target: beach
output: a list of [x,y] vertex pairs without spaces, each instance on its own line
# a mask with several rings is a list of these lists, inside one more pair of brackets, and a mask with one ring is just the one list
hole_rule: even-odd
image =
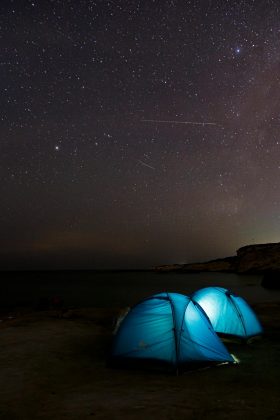
[[[119,419],[123,418],[134,419],[176,419],[180,418],[197,419],[235,419],[239,418],[270,419],[279,418],[280,344],[279,322],[280,318],[280,301],[276,301],[257,302],[251,303],[264,328],[264,334],[262,338],[249,344],[226,343],[227,348],[241,361],[237,365],[224,365],[207,369],[182,373],[178,376],[162,371],[112,368],[107,365],[107,356],[109,355],[114,323],[123,306],[115,305],[113,298],[107,306],[38,310],[31,308],[18,308],[2,314],[0,325],[1,342],[0,351],[0,420],[27,419]],[[147,286],[144,293],[149,291]]]

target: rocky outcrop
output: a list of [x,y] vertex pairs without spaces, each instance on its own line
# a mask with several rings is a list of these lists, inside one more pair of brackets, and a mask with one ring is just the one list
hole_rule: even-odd
[[228,257],[226,258],[213,260],[206,262],[187,264],[176,264],[164,265],[155,267],[155,271],[162,273],[166,272],[187,273],[193,273],[206,271],[213,272],[234,272],[236,267],[236,263],[237,257]]
[[167,265],[163,265],[154,267],[154,270],[157,272],[162,273],[166,273],[170,272],[179,271],[182,269],[183,265],[181,264],[171,264]]
[[199,272],[203,271],[214,272],[234,272],[236,268],[236,265],[237,257],[228,257],[226,258],[213,260],[203,263],[201,263],[185,264],[181,269],[182,272]]
[[280,270],[280,243],[272,243],[268,244],[262,244],[245,246],[237,250],[237,260],[238,258],[237,271],[239,273],[264,273],[270,271]]
[[280,243],[270,243],[268,244],[261,244],[245,246],[237,250],[237,254],[236,256],[219,259],[206,262],[187,264],[178,264],[161,266],[154,268],[159,272],[169,272],[174,271],[179,273],[194,272],[234,272],[240,274],[263,274],[269,272],[280,272]]

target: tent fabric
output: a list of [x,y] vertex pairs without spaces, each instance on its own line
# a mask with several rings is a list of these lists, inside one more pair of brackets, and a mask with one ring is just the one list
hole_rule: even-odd
[[235,336],[246,339],[262,334],[262,328],[254,312],[244,299],[235,295],[225,288],[219,287],[206,287],[195,292],[191,295],[192,299],[202,307],[206,313],[214,329],[217,333]]
[[152,296],[142,301],[131,309],[121,323],[114,339],[112,353],[113,359],[146,359],[164,362],[176,367],[186,363],[199,362],[234,362],[232,357],[216,334],[202,308],[188,297],[177,293],[162,293]]

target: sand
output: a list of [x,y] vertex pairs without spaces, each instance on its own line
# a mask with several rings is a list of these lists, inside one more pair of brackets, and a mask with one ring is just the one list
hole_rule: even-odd
[[188,372],[179,376],[153,371],[114,369],[107,367],[106,358],[110,345],[113,322],[118,310],[105,308],[72,310],[62,313],[54,311],[20,313],[15,311],[12,318],[2,315],[0,325],[0,416],[0,420],[67,419],[160,419],[280,419],[280,303],[256,304],[255,309],[263,325],[265,332],[263,338],[249,345],[235,344],[226,344],[230,351],[240,359],[240,365],[215,367],[205,370]]

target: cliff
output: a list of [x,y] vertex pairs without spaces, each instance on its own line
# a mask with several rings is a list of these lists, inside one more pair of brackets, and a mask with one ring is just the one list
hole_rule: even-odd
[[187,264],[182,264],[166,265],[155,267],[155,270],[159,272],[166,272],[175,271],[179,273],[196,272],[232,272],[240,274],[261,274],[269,272],[280,272],[280,243],[269,243],[267,244],[261,244],[244,246],[237,250],[236,256],[228,257],[211,261]]
[[237,258],[238,262],[237,267],[237,273],[263,273],[269,271],[280,271],[280,243],[271,243],[269,244],[262,244],[245,246],[237,250]]

